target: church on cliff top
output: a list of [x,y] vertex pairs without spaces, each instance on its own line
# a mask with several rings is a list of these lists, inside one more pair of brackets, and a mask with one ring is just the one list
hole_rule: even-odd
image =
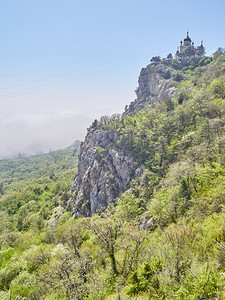
[[177,51],[175,55],[176,59],[177,58],[194,57],[199,58],[203,57],[205,53],[205,49],[203,45],[203,41],[201,41],[201,45],[196,47],[189,36],[189,32],[187,32],[187,36],[185,37],[183,41],[181,39],[180,45],[181,46],[177,47]]

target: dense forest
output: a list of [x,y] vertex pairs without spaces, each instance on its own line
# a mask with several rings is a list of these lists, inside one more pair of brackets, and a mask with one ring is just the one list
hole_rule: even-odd
[[[125,148],[134,155],[138,166],[145,166],[145,171],[142,176],[132,181],[128,190],[116,200],[116,204],[90,217],[74,218],[72,208],[69,201],[77,160],[77,149],[60,151],[38,156],[0,162],[0,299],[84,299],[88,300],[103,299],[225,299],[225,52],[219,48],[213,55],[183,66],[174,58],[170,67],[179,71],[184,80],[178,82],[179,90],[176,96],[137,112],[133,115],[120,118],[108,118],[106,122],[98,122],[95,130],[117,131],[121,136],[116,146]],[[99,149],[100,153],[99,159],[104,162],[104,149]]]

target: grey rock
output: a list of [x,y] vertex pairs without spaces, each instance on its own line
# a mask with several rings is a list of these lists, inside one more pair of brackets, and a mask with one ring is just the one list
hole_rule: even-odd
[[[74,182],[72,190],[73,192],[72,198],[69,203],[73,203],[73,211],[75,216],[84,215],[90,216],[92,214],[103,209],[112,203],[115,203],[115,199],[129,187],[129,184],[133,174],[134,160],[130,155],[121,149],[117,149],[115,146],[117,141],[120,137],[116,132],[102,130],[98,131],[93,131],[88,133],[80,149],[78,168],[78,172]],[[102,152],[102,157],[98,152]]]
[[[100,119],[100,121],[95,120],[90,127],[84,141],[81,145],[79,156],[78,171],[72,189],[73,194],[68,203],[72,208],[75,216],[84,215],[89,216],[96,212],[103,210],[109,205],[116,203],[116,198],[129,188],[130,181],[134,178],[141,177],[145,171],[145,166],[138,166],[133,156],[124,149],[116,146],[120,136],[116,130],[103,129],[99,129],[99,122],[108,123],[110,118],[105,116]],[[156,64],[151,64],[141,70],[139,81],[139,86],[136,91],[137,99],[133,102],[126,109],[123,116],[130,115],[143,108],[147,105],[152,105],[173,96],[176,92],[176,79],[179,74],[161,62]],[[114,116],[114,121],[121,118],[118,116]]]
[[136,92],[137,98],[132,102],[130,104],[125,110],[124,115],[131,115],[135,113],[139,110],[145,108],[146,106],[153,105],[162,101],[168,98],[173,97],[176,93],[177,78],[179,77],[179,80],[182,80],[182,77],[179,72],[177,72],[169,67],[162,63],[156,64],[150,64],[145,68],[142,69],[140,73],[139,79],[138,81],[139,85],[135,92]]

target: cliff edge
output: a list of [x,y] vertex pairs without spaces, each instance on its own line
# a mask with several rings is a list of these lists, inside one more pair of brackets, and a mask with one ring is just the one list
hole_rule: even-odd
[[[175,95],[177,82],[183,79],[181,75],[176,71],[162,63],[151,64],[141,70],[138,83],[140,83],[136,91],[137,99],[127,106],[122,116],[117,115],[117,119],[106,117],[108,122],[95,120],[89,129],[84,141],[81,146],[79,156],[78,171],[72,189],[72,197],[69,202],[72,207],[75,216],[84,215],[89,216],[98,211],[102,210],[112,203],[116,203],[116,198],[122,194],[129,186],[131,179],[141,176],[144,170],[144,166],[139,166],[134,157],[133,152],[122,146],[118,147],[118,142],[120,141],[122,133],[116,129],[116,126],[107,126],[106,124],[116,124],[124,119],[128,115],[132,115],[147,106],[158,103]],[[100,123],[105,123],[106,126],[99,126]]]

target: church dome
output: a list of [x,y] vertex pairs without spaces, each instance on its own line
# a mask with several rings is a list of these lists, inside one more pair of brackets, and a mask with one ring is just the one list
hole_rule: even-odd
[[188,33],[187,31],[187,36],[184,40],[184,42],[191,42],[191,40],[189,36],[188,37]]

